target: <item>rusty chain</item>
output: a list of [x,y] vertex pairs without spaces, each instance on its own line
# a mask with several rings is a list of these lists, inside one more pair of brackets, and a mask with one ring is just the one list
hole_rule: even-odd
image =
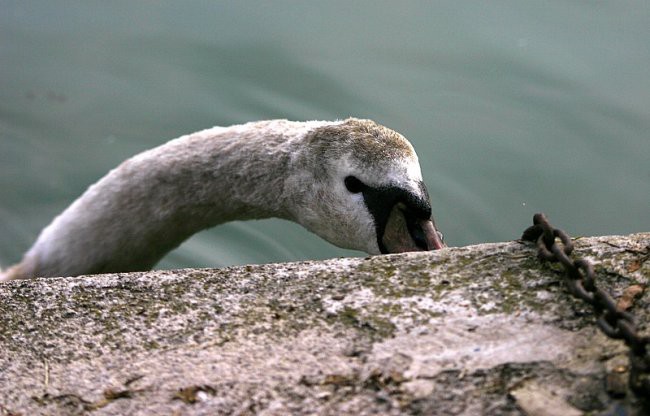
[[[594,269],[592,264],[588,260],[582,259],[573,260],[569,257],[573,250],[573,244],[570,237],[562,230],[553,228],[543,213],[534,214],[533,225],[525,230],[522,236],[522,240],[535,242],[538,250],[538,257],[541,261],[558,262],[562,264],[566,273],[564,280],[572,295],[584,301],[592,306],[596,317],[596,323],[603,333],[612,339],[622,339],[630,349],[629,358],[629,366],[630,370],[628,382],[630,389],[640,397],[646,399],[650,397],[650,337],[639,335],[636,330],[635,319],[633,315],[618,308],[616,302],[610,294],[596,285]],[[556,238],[561,241],[562,247],[556,243]]]

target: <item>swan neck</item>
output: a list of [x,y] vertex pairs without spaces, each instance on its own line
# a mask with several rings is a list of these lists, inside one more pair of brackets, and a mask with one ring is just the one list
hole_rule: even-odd
[[146,270],[151,268],[166,254],[196,232],[230,221],[276,217],[291,219],[290,209],[291,191],[284,184],[289,173],[291,156],[309,129],[309,124],[277,120],[251,123],[224,128],[216,127],[179,138],[128,159],[92,186],[45,229],[21,262],[25,276],[67,276],[108,272]]

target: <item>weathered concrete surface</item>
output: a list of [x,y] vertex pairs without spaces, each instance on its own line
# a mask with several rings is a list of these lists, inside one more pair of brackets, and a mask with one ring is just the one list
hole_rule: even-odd
[[[591,309],[567,295],[555,266],[539,264],[529,244],[514,242],[448,249],[435,252],[209,270],[185,270],[11,282],[0,285],[0,415],[111,414],[191,415],[376,414],[590,414],[616,404],[607,390],[604,379],[625,375],[626,349],[621,342],[609,340],[595,329]],[[618,297],[631,287],[645,286],[650,278],[650,233],[620,237],[578,238],[576,255],[594,259],[599,282]],[[639,317],[641,333],[648,333],[650,296],[646,290],[632,302],[631,311]],[[629,393],[620,404],[640,414],[638,404]]]

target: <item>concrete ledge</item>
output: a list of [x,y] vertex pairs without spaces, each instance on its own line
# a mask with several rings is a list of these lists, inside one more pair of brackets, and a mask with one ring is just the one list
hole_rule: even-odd
[[[287,414],[488,414],[573,415],[605,409],[615,403],[604,380],[625,376],[626,348],[622,342],[609,340],[595,328],[590,308],[569,296],[561,284],[557,267],[537,262],[533,248],[519,241],[448,249],[444,251],[322,261],[238,267],[219,270],[195,269],[8,282],[0,285],[0,415],[110,414],[177,415],[254,414],[278,415]],[[594,260],[600,285],[619,297],[631,287],[645,287],[650,277],[650,232],[621,237],[613,236],[576,239],[576,255]],[[646,290],[633,300],[630,311],[639,317],[640,330],[647,334],[650,323],[650,296]],[[634,410],[637,404],[629,394],[622,403]]]

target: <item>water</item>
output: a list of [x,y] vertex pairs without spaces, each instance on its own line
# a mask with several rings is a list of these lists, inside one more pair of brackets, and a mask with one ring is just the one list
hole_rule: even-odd
[[[647,1],[595,2],[479,2],[291,2],[101,2],[0,2],[0,264],[8,265],[18,260],[44,226],[92,183],[129,156],[183,134],[208,127],[268,118],[333,119],[351,116],[372,118],[406,135],[418,151],[438,223],[450,246],[516,239],[538,210],[546,212],[553,223],[576,235],[622,234],[650,230],[650,76],[650,5]],[[158,265],[162,268],[271,262],[361,254],[338,249],[285,220],[268,220],[230,224],[197,234]]]

